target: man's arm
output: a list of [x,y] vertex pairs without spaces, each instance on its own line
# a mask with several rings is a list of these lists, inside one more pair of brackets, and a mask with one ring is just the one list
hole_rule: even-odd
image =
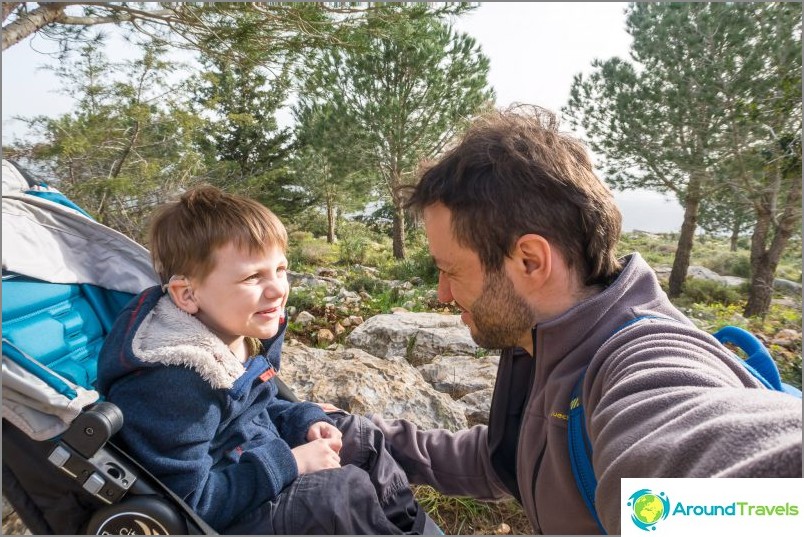
[[587,424],[593,446],[593,465],[599,481],[596,500],[601,520],[609,533],[620,533],[620,478],[641,476],[670,477],[802,477],[802,415],[801,399],[762,388],[752,375],[707,334],[677,323],[657,329],[656,324],[646,321],[611,339],[596,357],[587,374],[584,399],[591,412]]
[[370,415],[370,419],[383,431],[390,452],[404,470],[412,483],[429,485],[446,495],[469,496],[483,500],[499,500],[509,496],[491,467],[488,449],[487,427],[480,425],[453,433],[443,429],[437,429],[422,431],[414,424],[405,420],[384,421],[379,415]]

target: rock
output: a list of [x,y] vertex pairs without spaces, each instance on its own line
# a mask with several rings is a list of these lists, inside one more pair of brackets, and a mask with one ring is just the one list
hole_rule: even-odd
[[407,313],[410,311],[405,308],[396,306],[398,307],[393,307],[389,310],[394,314]]
[[316,333],[316,341],[320,343],[331,343],[335,341],[335,337],[333,333],[328,329],[321,328]]
[[467,422],[470,427],[477,424],[488,424],[491,403],[493,391],[493,387],[489,387],[481,390],[469,393],[457,401],[463,407]]
[[315,320],[315,316],[310,313],[306,311],[301,311],[296,317],[295,322],[300,324],[302,326],[306,326],[311,323]]
[[436,390],[446,393],[454,399],[459,399],[470,393],[485,389],[494,387],[499,361],[499,356],[493,356],[478,358],[471,356],[437,356],[431,363],[418,367],[421,374]]
[[802,333],[791,329],[783,329],[778,332],[775,335],[771,340],[771,344],[773,344],[792,349],[801,344],[802,338]]
[[352,315],[347,318],[351,326],[357,326],[362,325],[364,321],[362,316],[360,316]]
[[333,278],[319,277],[315,277],[308,274],[296,273],[288,270],[288,279],[292,288],[303,287],[316,287],[323,286],[330,290],[334,290],[334,289],[342,286],[342,283]]
[[337,277],[338,273],[335,269],[324,267],[319,267],[316,271],[316,276],[330,277],[331,278]]
[[506,523],[502,522],[493,532],[497,535],[507,535],[511,533],[511,526]]
[[780,278],[775,278],[773,284],[774,289],[784,294],[796,296],[801,296],[802,292],[802,284],[797,282]]
[[445,315],[437,313],[402,313],[376,315],[368,319],[347,337],[347,345],[362,349],[375,356],[385,358],[395,355],[405,356],[414,366],[431,362],[437,355],[474,355],[479,348],[471,338],[468,327],[462,322],[459,315]]
[[338,321],[335,325],[334,330],[336,336],[343,334],[346,331],[343,325],[339,322]]
[[467,427],[466,417],[460,405],[430,386],[413,367],[406,363],[380,359],[361,350],[348,348],[341,351],[328,351],[300,345],[284,349],[281,364],[280,376],[300,399],[333,404],[350,412],[358,414],[377,413],[389,419],[400,418],[408,419],[424,429],[445,428],[455,431]]

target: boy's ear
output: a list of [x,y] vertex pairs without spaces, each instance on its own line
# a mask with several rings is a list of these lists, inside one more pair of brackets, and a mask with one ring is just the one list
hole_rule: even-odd
[[198,312],[198,306],[195,300],[194,294],[187,278],[177,278],[173,277],[167,285],[167,290],[174,304],[187,313],[192,315]]

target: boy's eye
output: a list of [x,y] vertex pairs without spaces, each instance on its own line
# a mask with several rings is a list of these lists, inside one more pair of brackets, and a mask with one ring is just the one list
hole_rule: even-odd
[[260,279],[260,275],[255,273],[249,276],[244,280],[248,281],[255,281]]

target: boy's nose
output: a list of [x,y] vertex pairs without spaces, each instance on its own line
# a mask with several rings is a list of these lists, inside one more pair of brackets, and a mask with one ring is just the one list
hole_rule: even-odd
[[267,297],[273,298],[281,296],[284,296],[287,288],[287,284],[283,281],[279,279],[272,279],[267,281],[264,288],[264,295]]
[[451,303],[454,299],[447,278],[443,274],[439,274],[439,278],[437,290],[437,297],[439,301],[443,303]]

